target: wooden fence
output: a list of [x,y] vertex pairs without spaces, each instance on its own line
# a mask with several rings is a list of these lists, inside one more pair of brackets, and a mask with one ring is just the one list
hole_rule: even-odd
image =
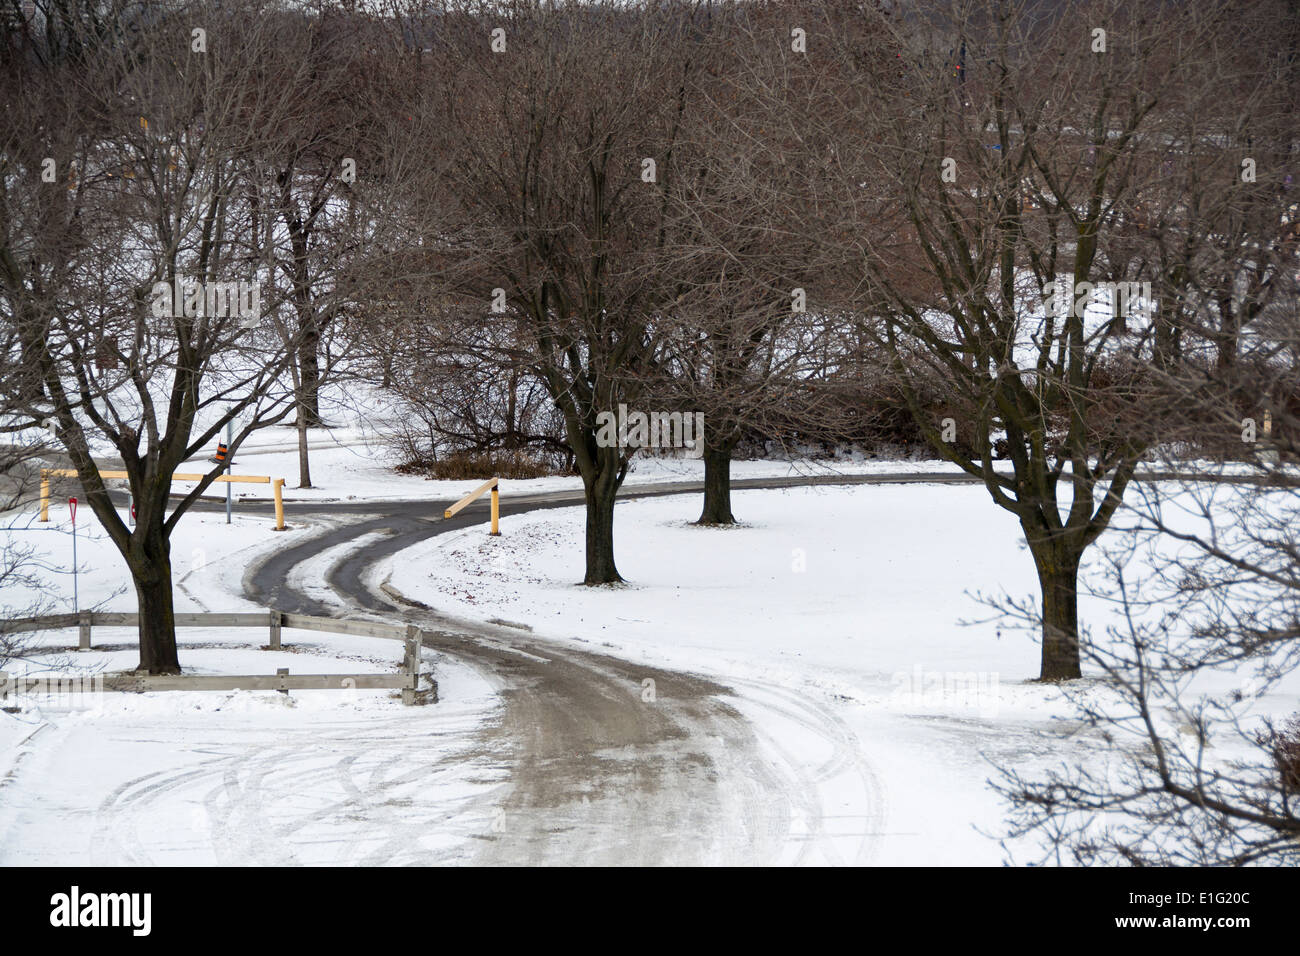
[[[323,674],[290,674],[288,669],[279,669],[275,675],[101,675],[103,690],[135,692],[172,690],[203,691],[244,689],[255,690],[357,689],[400,689],[404,704],[415,704],[420,677],[420,650],[425,632],[413,625],[398,625],[367,621],[316,617],[275,611],[228,613],[176,613],[176,627],[267,627],[270,640],[263,650],[282,650],[281,630],[291,628],[403,641],[406,648],[399,673]],[[0,622],[0,633],[43,631],[77,626],[79,630],[78,651],[91,650],[93,627],[137,627],[139,614],[84,611],[77,614],[48,615]],[[16,677],[6,676],[0,683],[0,698],[12,692],[57,690],[62,681],[56,677]]]

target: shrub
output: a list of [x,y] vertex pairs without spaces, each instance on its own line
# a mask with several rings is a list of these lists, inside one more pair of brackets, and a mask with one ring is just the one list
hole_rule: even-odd
[[398,473],[422,475],[429,479],[466,480],[486,480],[490,478],[525,479],[560,475],[568,473],[558,459],[517,451],[498,451],[494,452],[452,452],[440,458],[422,457],[407,461],[397,466]]
[[1279,784],[1283,794],[1288,798],[1293,798],[1300,794],[1300,713],[1292,716],[1286,725],[1279,731],[1274,731],[1271,740],[1273,759],[1279,775]]

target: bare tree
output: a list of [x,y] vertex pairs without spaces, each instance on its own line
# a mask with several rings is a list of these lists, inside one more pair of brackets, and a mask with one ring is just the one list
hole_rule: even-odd
[[[879,329],[918,423],[937,453],[983,481],[995,503],[1017,516],[1038,572],[1043,602],[1041,680],[1080,677],[1076,580],[1084,553],[1106,531],[1151,437],[1143,412],[1142,370],[1151,357],[1150,335],[1131,334],[1123,313],[1138,314],[1154,297],[1129,292],[1147,261],[1129,243],[1130,210],[1157,175],[1149,154],[1168,147],[1168,117],[1195,108],[1188,85],[1212,51],[1224,16],[1197,8],[1159,13],[1119,2],[1038,4],[1008,0],[969,0],[932,18],[908,22],[902,58],[906,96],[895,101],[895,112],[868,116],[883,146],[868,162],[855,162],[847,143],[839,155],[847,183],[884,181],[897,197],[896,218],[889,227],[857,231],[851,218],[831,235],[849,234],[846,274],[859,282],[845,297]],[[935,421],[918,385],[939,380],[955,414]]]
[[[692,96],[701,105],[684,115],[683,134],[692,158],[670,184],[673,247],[665,268],[679,286],[661,341],[661,359],[654,368],[665,401],[705,415],[705,489],[700,525],[732,524],[729,461],[741,437],[762,435],[776,418],[787,424],[795,408],[790,394],[820,370],[817,340],[829,327],[816,312],[825,245],[817,233],[828,225],[823,161],[804,161],[835,144],[825,125],[828,106],[834,106],[833,79],[826,76],[825,62],[808,57],[791,37],[795,30],[843,31],[842,42],[867,44],[887,39],[876,21],[849,13],[847,5],[809,2],[711,8],[700,19],[700,56],[707,67],[692,74]],[[805,430],[828,429],[828,424],[803,417]]]
[[[36,343],[31,365],[0,376],[6,408],[35,424],[51,419],[94,513],[128,565],[139,601],[140,667],[152,673],[178,672],[168,537],[186,511],[219,475],[216,466],[177,504],[170,503],[172,474],[180,463],[206,448],[230,421],[240,421],[230,453],[255,429],[279,421],[294,408],[292,389],[282,384],[295,352],[261,324],[260,286],[242,175],[262,133],[291,112],[290,85],[267,81],[278,70],[307,69],[295,54],[295,33],[257,6],[199,5],[121,13],[75,70],[58,77],[69,114],[81,122],[75,170],[61,165],[57,182],[42,182],[39,168],[23,163],[8,185],[18,195],[56,197],[68,235],[26,228],[12,230],[8,241],[39,267],[5,277],[3,321],[21,341]],[[120,458],[137,511],[136,525],[129,528],[113,507],[95,456],[108,447]],[[37,120],[9,131],[6,155],[53,155],[60,142]],[[27,381],[33,367],[44,390],[38,397]]]
[[1102,678],[1101,686],[1072,694],[1077,724],[1073,738],[1093,745],[1091,763],[1033,775],[1003,766],[995,786],[1012,806],[1009,836],[1039,836],[1046,858],[1088,864],[1193,865],[1293,864],[1300,860],[1300,716],[1294,705],[1294,677],[1300,664],[1300,497],[1293,469],[1272,463],[1270,451],[1296,452],[1294,445],[1265,441],[1259,463],[1265,474],[1247,483],[1186,480],[1142,487],[1131,506],[1136,528],[1109,549],[1111,585],[1098,587],[1122,612],[1121,621],[1087,644],[1086,661]]
[[377,154],[383,149],[382,124],[369,112],[374,100],[368,86],[384,71],[376,68],[377,55],[363,40],[377,33],[364,18],[330,10],[319,16],[294,11],[275,14],[287,35],[292,30],[298,69],[286,58],[274,81],[283,85],[290,108],[264,135],[246,173],[256,255],[264,262],[273,297],[287,305],[277,324],[287,345],[298,352],[289,369],[296,395],[300,487],[311,487],[308,429],[322,426],[319,395],[322,378],[338,379],[352,357],[356,336],[336,327],[355,315],[354,293],[358,290],[350,265],[376,227],[367,204],[368,190],[376,187],[372,171],[381,164]]
[[[659,267],[668,254],[667,186],[686,159],[679,150],[682,112],[690,107],[688,79],[699,66],[692,47],[689,8],[675,5],[652,9],[600,3],[556,6],[522,3],[503,11],[490,7],[448,10],[439,16],[427,42],[433,57],[411,56],[413,100],[394,114],[409,117],[426,155],[437,159],[409,208],[424,217],[418,248],[409,249],[399,267],[426,277],[424,298],[438,301],[437,322],[427,325],[424,337],[467,351],[488,349],[542,381],[563,418],[565,436],[585,485],[587,511],[585,584],[619,582],[613,547],[613,502],[629,466],[625,448],[600,441],[598,415],[635,402],[652,355],[659,314],[672,302],[676,283]],[[507,331],[508,348],[482,330],[489,322]]]
[[[1123,511],[1131,527],[1108,548],[1109,573],[1095,585],[1100,595],[1114,600],[1120,619],[1086,647],[1086,660],[1103,678],[1099,688],[1073,695],[1081,729],[1075,739],[1106,742],[1100,763],[1032,776],[1004,766],[996,786],[1012,805],[1011,836],[1039,836],[1048,858],[1089,863],[1232,865],[1300,862],[1300,720],[1293,696],[1300,660],[1300,484],[1296,471],[1300,422],[1295,396],[1300,392],[1300,335],[1294,317],[1300,298],[1291,279],[1300,267],[1297,251],[1254,242],[1231,243],[1242,220],[1226,212],[1197,244],[1220,253],[1186,261],[1206,263],[1207,278],[1190,282],[1197,295],[1226,273],[1251,276],[1236,286],[1246,311],[1266,293],[1268,301],[1231,349],[1240,351],[1224,368],[1222,326],[1184,325],[1181,344],[1201,358],[1161,370],[1154,383],[1181,415],[1160,419],[1160,456],[1168,471],[1187,469],[1178,455],[1198,433],[1235,437],[1241,450],[1234,468],[1138,487]],[[1233,28],[1252,38],[1263,57],[1297,41],[1296,26],[1264,9],[1237,12]],[[1246,191],[1262,235],[1275,234],[1294,214],[1290,195],[1274,189],[1267,216],[1259,212],[1259,194]],[[1228,374],[1237,366],[1256,369],[1255,417],[1241,418],[1248,378]],[[1235,165],[1218,183],[1225,196],[1241,198]],[[1013,612],[1033,622],[1034,608],[1018,607]],[[1235,304],[1217,318],[1241,313]],[[1220,259],[1229,248],[1236,266]]]
[[388,343],[384,357],[394,359],[385,387],[399,401],[393,422],[389,423],[408,465],[430,464],[453,454],[517,465],[526,464],[525,459],[571,465],[573,457],[565,438],[563,421],[543,382],[508,357],[512,349],[506,331],[489,325],[482,331],[491,343],[479,349],[439,348],[422,334],[423,320],[405,334],[395,333],[392,322],[381,326]]

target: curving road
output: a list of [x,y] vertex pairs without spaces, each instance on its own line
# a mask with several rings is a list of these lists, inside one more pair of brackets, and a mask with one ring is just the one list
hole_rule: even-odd
[[[441,517],[446,501],[381,502],[287,502],[288,517],[311,516],[320,528],[295,534],[245,573],[243,589],[257,604],[313,614],[407,620],[426,629],[430,649],[478,672],[496,694],[453,695],[442,705],[366,722],[322,720],[259,736],[251,746],[213,736],[202,714],[173,730],[194,760],[128,780],[103,800],[92,821],[91,862],[166,862],[172,849],[210,848],[219,863],[508,864],[862,864],[874,860],[890,819],[887,795],[854,734],[829,705],[781,686],[730,676],[712,678],[628,661],[516,628],[452,620],[375,583],[378,564],[432,535],[486,521],[485,500],[446,522]],[[736,479],[735,489],[824,484],[969,483],[960,473]],[[580,491],[506,498],[503,515],[581,504]],[[158,799],[195,815],[179,845],[172,830],[159,826]],[[153,720],[117,728],[114,746],[154,746]],[[699,492],[698,482],[625,487],[622,498]],[[87,723],[68,731],[86,735],[72,750],[92,753],[103,741]],[[244,499],[235,506],[242,512],[270,513],[271,504]],[[198,510],[222,510],[224,503],[208,499],[195,504]]]
[[[244,575],[244,592],[257,603],[299,613],[404,619],[427,630],[429,648],[479,672],[501,701],[487,722],[442,708],[434,730],[395,720],[378,739],[317,727],[312,739],[285,741],[250,763],[242,757],[214,763],[229,784],[209,809],[214,833],[237,834],[248,828],[226,826],[227,817],[257,813],[263,799],[291,803],[305,769],[288,757],[318,746],[339,759],[327,772],[339,776],[367,812],[355,818],[354,843],[367,845],[366,863],[463,861],[466,844],[474,848],[473,861],[486,864],[659,864],[870,863],[888,822],[887,798],[854,734],[828,706],[781,687],[730,677],[724,681],[640,664],[535,636],[521,629],[451,619],[373,583],[378,563],[433,535],[485,521],[486,500],[444,522],[442,501],[375,502],[286,503],[287,514],[326,519],[322,531],[265,557]],[[426,787],[437,779],[477,776],[493,785],[448,802],[434,821],[416,821],[401,810],[400,787]],[[736,479],[735,489],[825,484],[966,483],[975,480],[957,473]],[[581,504],[580,491],[506,498],[502,515]],[[282,861],[281,828],[264,826],[265,834],[248,852],[267,862]],[[697,482],[625,487],[621,498],[699,492]],[[125,804],[188,781],[147,777],[120,796]],[[445,839],[443,850],[417,849],[417,837],[432,827]],[[243,500],[239,511],[269,511],[270,503]],[[442,734],[446,746],[434,747],[421,734]],[[199,510],[220,510],[222,504],[203,500]],[[107,816],[128,820],[115,802]],[[655,693],[642,696],[648,679]]]
[[[492,789],[491,829],[474,835],[482,842],[474,862],[489,864],[663,864],[868,863],[885,822],[882,791],[854,736],[830,710],[782,688],[731,680],[734,689],[704,677],[639,664],[543,639],[516,628],[452,620],[367,581],[375,564],[432,535],[483,521],[485,505],[476,504],[449,521],[441,518],[444,502],[406,502],[289,506],[290,513],[329,514],[339,521],[324,532],[265,558],[246,573],[243,586],[250,599],[282,610],[313,614],[370,616],[399,617],[431,632],[425,645],[478,671],[503,701],[498,717],[470,746],[503,772],[504,785]],[[952,480],[954,476],[896,475],[735,481],[736,488]],[[294,586],[294,569],[330,548],[339,556],[324,579],[338,604],[327,604]],[[503,501],[502,515],[581,503],[581,493],[567,492]],[[623,498],[699,491],[698,483],[678,483],[626,489]],[[760,727],[782,726],[782,740],[764,739]],[[765,711],[762,721],[745,718],[757,710]]]

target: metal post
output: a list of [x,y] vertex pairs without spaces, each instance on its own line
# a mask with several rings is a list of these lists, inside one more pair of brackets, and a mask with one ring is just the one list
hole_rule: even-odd
[[[231,473],[231,466],[233,455],[229,450],[232,443],[233,419],[228,421],[226,430],[227,440],[227,457],[225,470],[228,477]],[[226,516],[228,525],[232,523],[232,482],[226,481]]]
[[78,576],[77,553],[77,541],[75,515],[75,498],[72,505],[72,546],[73,566],[74,588],[74,613],[79,613]]
[[491,526],[490,535],[497,536],[500,534],[499,529],[499,493],[498,488],[494,485],[491,491]]

